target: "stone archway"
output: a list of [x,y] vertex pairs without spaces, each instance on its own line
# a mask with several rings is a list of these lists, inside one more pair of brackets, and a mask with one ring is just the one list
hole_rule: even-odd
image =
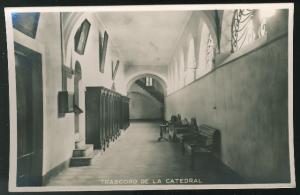
[[164,95],[168,94],[167,93],[167,88],[168,88],[166,80],[160,75],[158,75],[154,73],[150,73],[144,72],[146,73],[141,73],[133,76],[127,80],[126,85],[126,90],[128,91],[132,84],[137,80],[147,76],[151,76],[152,77],[160,83],[163,88],[164,92]]
[[[127,86],[127,94],[130,99],[129,110],[130,108],[130,119],[135,120],[135,119],[150,120],[158,120],[164,119],[165,113],[165,95],[167,94],[166,85],[163,79],[162,79],[156,75],[150,74],[141,74],[134,77],[128,81]],[[151,80],[153,80],[153,86],[149,86],[145,85],[147,77],[151,77]]]

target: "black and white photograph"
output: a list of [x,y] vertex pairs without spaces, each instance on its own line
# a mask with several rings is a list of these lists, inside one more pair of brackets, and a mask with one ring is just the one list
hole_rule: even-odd
[[294,160],[293,125],[293,29],[294,5],[290,2],[269,4],[235,4],[114,6],[16,7],[5,8],[8,65],[10,149],[9,162],[9,192],[69,191],[161,190],[182,189],[231,189],[296,188]]

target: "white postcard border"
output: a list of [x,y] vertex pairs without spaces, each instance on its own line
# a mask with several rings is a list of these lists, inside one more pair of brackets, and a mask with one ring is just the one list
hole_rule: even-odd
[[[293,20],[294,16],[294,3],[264,3],[260,4],[225,4],[181,5],[146,5],[124,6],[97,6],[49,7],[13,7],[5,8],[6,31],[7,39],[9,88],[10,127],[10,142],[9,173],[9,192],[35,192],[58,191],[109,191],[132,190],[176,190],[199,189],[257,189],[280,188],[292,188],[296,187],[295,168],[294,162],[293,119],[293,30],[294,24]],[[120,185],[86,186],[54,186],[32,187],[16,187],[16,153],[17,149],[16,144],[16,136],[11,136],[12,135],[16,135],[17,124],[16,117],[16,90],[15,69],[13,65],[15,63],[14,56],[14,36],[11,17],[11,13],[16,12],[91,12],[100,11],[104,12],[108,11],[112,12],[129,11],[165,11],[194,10],[237,9],[240,8],[267,9],[289,9],[288,49],[288,114],[289,136],[290,177],[292,178],[290,183],[253,184],[216,184],[184,185]]]

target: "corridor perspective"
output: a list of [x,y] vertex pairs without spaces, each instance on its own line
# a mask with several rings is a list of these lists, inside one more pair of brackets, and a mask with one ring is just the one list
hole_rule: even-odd
[[6,13],[9,72],[11,157],[10,187],[11,191],[24,189],[71,190],[76,187],[89,186],[96,190],[138,186],[142,188],[148,185],[153,189],[188,188],[198,188],[217,185],[228,188],[233,184],[238,187],[244,184],[274,187],[293,187],[295,183],[293,157],[292,103],[289,98],[292,93],[290,76],[292,72],[289,56],[291,51],[290,39],[292,34],[289,27],[292,14],[290,4],[279,4],[271,7],[266,5],[243,7],[204,9],[200,5],[172,6],[165,10],[154,6],[136,7],[132,6],[75,8],[70,7],[56,8],[7,8]]
[[[186,179],[193,179],[193,184],[210,183],[240,183],[244,181],[241,178],[223,165],[217,162],[211,167],[212,162],[198,166],[193,170],[190,169],[188,156],[178,153],[181,149],[178,143],[158,142],[159,134],[159,122],[133,122],[127,131],[119,139],[108,151],[100,154],[95,158],[91,166],[70,168],[62,172],[51,180],[48,185],[51,186],[60,185],[65,186],[104,185],[102,184],[110,185],[117,181],[120,182],[138,182],[132,184],[141,184],[141,179],[149,179],[148,184],[181,184],[187,184]],[[160,178],[161,183],[158,183]],[[181,181],[177,179],[182,179]]]

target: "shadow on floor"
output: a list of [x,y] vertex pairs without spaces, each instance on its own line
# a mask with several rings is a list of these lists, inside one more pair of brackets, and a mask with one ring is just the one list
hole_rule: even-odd
[[[97,157],[91,166],[81,167],[75,167],[69,168],[60,173],[49,181],[49,186],[78,186],[101,185],[111,185],[111,183],[104,183],[108,180],[136,180],[140,184],[141,180],[146,178],[150,180],[149,185],[160,184],[175,184],[169,183],[167,179],[194,179],[198,181],[192,184],[235,184],[243,182],[242,178],[228,168],[217,159],[210,159],[196,158],[194,170],[190,166],[190,156],[182,154],[182,148],[180,143],[165,141],[159,142],[158,139],[160,134],[159,125],[159,121],[155,122],[132,122],[129,128],[121,134],[121,135],[107,150]],[[155,183],[160,179],[162,183]]]

